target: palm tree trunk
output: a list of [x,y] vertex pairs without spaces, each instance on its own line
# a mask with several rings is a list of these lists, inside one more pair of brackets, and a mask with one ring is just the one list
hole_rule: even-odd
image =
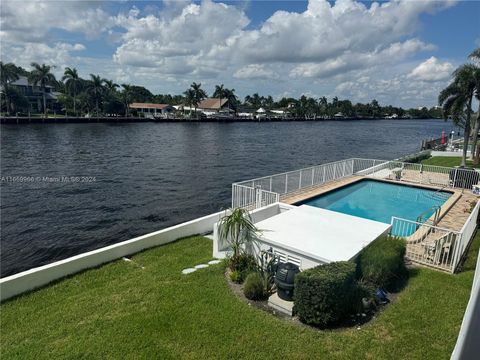
[[46,90],[45,85],[42,85],[42,90],[43,104],[44,116],[47,117],[46,99]]
[[469,140],[471,128],[470,118],[471,116],[471,111],[472,95],[469,99],[467,109],[467,115],[465,123],[464,134],[464,138],[463,153],[461,163],[461,167],[466,167],[466,164],[467,152]]
[[77,116],[76,111],[76,87],[74,83],[74,95],[73,100],[74,98],[73,108],[74,112],[74,116]]
[[[477,143],[476,147],[472,147],[472,151],[474,152],[474,156],[473,161],[474,165],[478,165],[480,162],[480,145],[479,147]],[[476,124],[480,124],[480,105],[479,103],[479,108],[478,110]],[[474,135],[478,143],[478,129],[479,131],[478,127],[477,130]],[[480,125],[478,126],[479,128],[480,126]]]
[[471,154],[470,155],[472,160],[476,159],[475,158],[475,154],[477,145],[478,137],[478,132],[480,129],[480,120],[478,116],[477,117],[473,131],[472,146]]

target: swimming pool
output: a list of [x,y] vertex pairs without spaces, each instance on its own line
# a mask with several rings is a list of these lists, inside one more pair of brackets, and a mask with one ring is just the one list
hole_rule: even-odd
[[368,179],[364,179],[359,181],[321,195],[308,199],[296,204],[297,205],[303,204],[326,209],[359,217],[390,224],[392,216],[406,219],[416,221],[421,214],[424,221],[434,214],[435,210],[434,206],[441,206],[453,193],[445,191],[437,191],[418,187],[403,185]]

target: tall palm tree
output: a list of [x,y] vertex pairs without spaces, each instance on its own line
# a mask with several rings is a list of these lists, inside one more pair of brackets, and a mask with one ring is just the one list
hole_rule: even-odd
[[33,69],[30,73],[30,81],[35,85],[40,84],[42,90],[43,104],[44,115],[47,116],[46,97],[46,86],[49,85],[55,84],[56,82],[55,76],[51,73],[51,69],[55,66],[51,66],[43,64],[41,65],[32,61],[31,65]]
[[214,98],[219,98],[219,109],[221,109],[222,101],[223,98],[226,98],[226,89],[225,89],[223,84],[219,85],[216,85],[215,88],[213,95]]
[[3,94],[5,97],[5,102],[8,114],[10,114],[11,104],[11,100],[13,93],[9,91],[9,84],[19,79],[18,69],[16,67],[13,63],[8,63],[4,64],[4,63],[0,61],[0,82],[2,86],[3,90]]
[[123,87],[121,94],[122,101],[124,105],[125,109],[125,117],[128,117],[129,108],[130,102],[131,104],[132,90],[132,86],[128,84],[122,84],[122,89]]
[[230,111],[232,104],[236,115],[237,107],[237,103],[238,99],[236,95],[235,94],[235,89],[234,88],[230,89],[225,89],[224,95],[228,100],[228,107]]
[[198,105],[198,103],[196,103],[195,93],[193,89],[191,88],[189,89],[188,89],[184,92],[185,100],[185,104],[189,106],[190,112],[190,117],[193,110],[191,109],[194,104]]
[[473,132],[472,145],[471,157],[474,161],[474,165],[478,165],[480,161],[480,146],[477,150],[478,134],[480,130],[480,48],[476,48],[469,56],[469,58],[472,62],[472,66],[475,68],[472,70],[473,74],[473,78],[472,80],[474,84],[474,95],[478,102],[478,110],[474,128]]
[[99,115],[99,99],[101,99],[101,97],[104,91],[104,79],[103,79],[98,75],[90,74],[91,79],[90,80],[87,86],[88,91],[92,94],[95,100],[96,112],[97,118]]
[[111,93],[115,93],[117,88],[120,86],[112,81],[114,80],[110,80],[104,79],[103,82],[104,82],[104,86],[107,91]]
[[454,78],[452,83],[440,93],[438,100],[443,109],[444,117],[448,118],[450,115],[456,124],[464,123],[464,142],[461,166],[465,167],[471,126],[472,102],[475,90],[475,67],[471,64],[465,64],[456,69],[453,74]]
[[193,82],[191,85],[191,90],[193,91],[194,97],[194,101],[193,103],[195,111],[195,115],[197,115],[197,109],[198,105],[203,99],[207,97],[207,96],[206,92],[202,89],[201,88],[201,83],[199,83]]
[[70,91],[72,91],[73,95],[73,109],[74,115],[77,115],[76,108],[76,98],[78,87],[78,86],[81,82],[81,80],[79,76],[76,68],[65,67],[64,74],[61,81],[65,81],[66,88]]

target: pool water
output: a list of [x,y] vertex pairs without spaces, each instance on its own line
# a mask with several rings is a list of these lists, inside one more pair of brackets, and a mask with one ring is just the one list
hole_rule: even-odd
[[435,206],[440,206],[453,194],[445,191],[438,191],[417,187],[401,185],[373,180],[365,179],[349,185],[301,202],[296,205],[303,204],[326,209],[346,214],[390,224],[392,216],[406,219],[414,221],[422,214],[424,222],[435,212]]

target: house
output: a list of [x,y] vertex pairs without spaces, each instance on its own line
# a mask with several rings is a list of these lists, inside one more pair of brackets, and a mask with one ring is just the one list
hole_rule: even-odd
[[231,113],[235,110],[231,109],[229,100],[226,98],[218,99],[220,98],[204,98],[197,106],[197,111],[203,112],[207,116],[215,115],[221,112],[224,113]]
[[[25,109],[29,112],[41,112],[43,105],[43,95],[42,88],[39,84],[35,85],[29,81],[26,76],[19,76],[19,78],[8,85],[13,88],[18,92],[25,97],[28,102],[28,109]],[[51,109],[54,108],[57,103],[57,98],[60,93],[54,91],[54,86],[46,85],[45,90],[46,96],[47,108]]]
[[135,109],[145,117],[148,118],[167,118],[171,117],[175,110],[175,108],[168,104],[143,103],[133,103],[129,105],[129,109]]

